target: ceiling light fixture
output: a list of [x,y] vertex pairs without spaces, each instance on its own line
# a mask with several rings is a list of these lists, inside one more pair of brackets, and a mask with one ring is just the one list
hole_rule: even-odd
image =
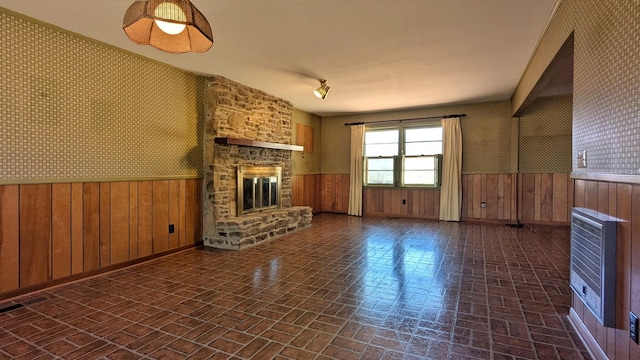
[[315,96],[321,99],[325,99],[330,88],[326,83],[326,80],[322,79],[318,81],[320,81],[321,86],[319,87],[313,92]]
[[150,45],[160,50],[171,53],[204,52],[210,49],[213,43],[213,37],[211,27],[202,13],[188,0],[147,0],[143,1],[136,1],[128,8],[123,21],[123,28],[128,37],[137,44],[144,45]]

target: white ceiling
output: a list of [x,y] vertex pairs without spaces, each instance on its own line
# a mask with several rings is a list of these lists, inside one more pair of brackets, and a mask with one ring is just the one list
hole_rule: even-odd
[[[134,0],[0,0],[0,6],[28,16],[115,46],[198,74],[219,75],[291,101],[296,108],[323,116],[400,108],[509,99],[512,94],[559,0],[192,0],[193,4],[208,18],[214,33],[214,46],[206,53],[177,55],[164,53],[151,47],[135,45],[127,37],[122,29],[123,15]],[[331,89],[325,101],[312,95],[320,78],[327,79]]]

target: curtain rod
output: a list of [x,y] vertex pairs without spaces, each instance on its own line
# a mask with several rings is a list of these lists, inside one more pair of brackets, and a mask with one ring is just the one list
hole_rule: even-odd
[[367,122],[362,122],[346,123],[343,125],[348,126],[367,124],[388,123],[395,122],[412,121],[417,120],[440,119],[452,118],[459,117],[466,117],[466,114],[453,114],[451,115],[434,116],[428,117],[414,118],[394,120],[387,120]]

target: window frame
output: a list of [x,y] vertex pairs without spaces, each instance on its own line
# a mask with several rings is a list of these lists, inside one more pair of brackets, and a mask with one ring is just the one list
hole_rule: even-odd
[[[443,150],[442,147],[439,154],[417,155],[405,155],[406,151],[406,130],[418,128],[438,128],[442,129],[440,122],[432,122],[428,123],[423,123],[407,125],[383,126],[373,126],[365,128],[365,140],[366,138],[366,133],[372,131],[398,130],[398,150],[395,156],[366,156],[366,141],[363,148],[363,186],[374,188],[439,188],[441,184],[442,154]],[[407,158],[422,158],[424,157],[433,157],[434,165],[434,184],[405,184],[404,178],[405,174],[404,161]],[[380,158],[393,158],[393,184],[368,183],[368,163],[369,159],[377,159]]]

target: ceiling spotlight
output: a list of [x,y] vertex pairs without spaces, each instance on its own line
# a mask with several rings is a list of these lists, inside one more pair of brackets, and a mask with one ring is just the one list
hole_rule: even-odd
[[322,79],[321,78],[320,83],[321,85],[313,92],[315,96],[321,99],[325,99],[330,88],[326,83],[326,80]]
[[204,52],[210,49],[213,43],[213,37],[211,27],[202,13],[188,0],[146,0],[142,1],[136,1],[128,8],[123,21],[123,28],[128,37],[137,44],[144,45],[150,45],[160,50],[171,53]]

